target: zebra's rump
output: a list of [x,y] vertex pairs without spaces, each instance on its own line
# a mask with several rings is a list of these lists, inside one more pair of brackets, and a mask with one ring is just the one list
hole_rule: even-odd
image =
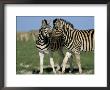
[[94,39],[94,29],[92,29],[90,30],[80,31],[80,33],[81,37],[80,37],[82,42],[81,51],[90,51],[94,50],[94,42],[95,44]]

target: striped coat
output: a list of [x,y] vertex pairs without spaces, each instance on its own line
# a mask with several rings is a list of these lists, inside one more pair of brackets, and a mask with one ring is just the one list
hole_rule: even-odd
[[65,47],[68,49],[68,52],[67,52],[63,61],[63,63],[62,74],[65,70],[65,67],[68,60],[68,58],[70,58],[73,52],[74,56],[75,54],[77,64],[79,68],[79,73],[82,73],[82,70],[80,60],[80,51],[90,51],[94,50],[94,44],[95,46],[94,41],[94,29],[86,30],[80,30],[74,29],[74,27],[71,23],[66,21],[67,20],[61,19],[55,19],[53,22],[53,28],[59,31],[60,29],[61,33],[61,37],[62,36]]
[[58,50],[59,50],[60,54],[63,56],[62,48],[62,44],[60,43],[62,38],[59,37],[61,36],[54,36],[54,30],[52,33],[51,27],[48,23],[47,20],[43,19],[45,20],[42,20],[42,24],[40,30],[39,28],[39,33],[38,38],[36,42],[36,46],[39,51],[40,61],[40,73],[42,74],[43,73],[43,69],[44,55],[45,53],[49,54],[50,58],[50,63],[52,67],[54,73],[56,73],[56,71],[54,67],[53,55],[52,52]]

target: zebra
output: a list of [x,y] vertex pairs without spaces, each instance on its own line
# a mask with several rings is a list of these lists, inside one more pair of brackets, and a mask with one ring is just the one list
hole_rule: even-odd
[[82,69],[80,61],[80,51],[90,51],[94,50],[95,41],[94,40],[94,29],[86,30],[82,30],[74,29],[74,26],[69,22],[65,20],[60,18],[57,18],[53,20],[53,29],[55,29],[59,31],[59,30],[62,31],[62,35],[61,33],[64,43],[64,45],[68,50],[66,53],[65,57],[64,57],[62,65],[63,65],[62,68],[62,73],[66,72],[65,71],[65,67],[68,60],[72,55],[73,53],[75,56],[77,65],[78,65],[80,75],[82,73]]
[[56,73],[55,66],[54,68],[53,54],[54,51],[58,50],[60,55],[63,57],[64,57],[63,51],[62,50],[62,46],[63,44],[59,42],[63,41],[61,39],[63,38],[58,37],[61,36],[57,34],[58,36],[55,36],[53,35],[57,33],[55,33],[53,32],[50,25],[49,24],[46,19],[43,19],[42,22],[41,28],[39,30],[38,39],[36,41],[36,46],[39,51],[40,61],[40,74],[44,73],[43,72],[43,68],[44,54],[49,54],[50,59],[50,63],[52,67],[53,71],[53,73]]

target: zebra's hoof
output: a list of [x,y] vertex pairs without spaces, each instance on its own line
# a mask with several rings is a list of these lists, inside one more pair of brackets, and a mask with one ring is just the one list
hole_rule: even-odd
[[55,74],[56,74],[56,71],[52,72]]
[[70,69],[69,73],[71,74],[72,72]]
[[43,74],[43,72],[39,72],[39,74]]
[[62,71],[61,74],[64,74],[66,72]]
[[82,74],[82,70],[79,70],[79,74]]
[[58,71],[57,72],[58,74],[62,74],[62,72]]

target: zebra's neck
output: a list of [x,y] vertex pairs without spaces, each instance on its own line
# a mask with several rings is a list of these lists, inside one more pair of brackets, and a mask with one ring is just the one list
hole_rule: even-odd
[[[71,35],[69,34],[72,30],[73,33],[75,30],[75,29],[67,24],[64,24],[62,31],[63,29],[62,33],[63,31],[63,35],[64,37]],[[70,37],[68,37],[68,38],[69,38]]]
[[72,34],[77,30],[73,29],[75,28],[70,25],[66,23],[65,23],[62,30],[63,30],[62,33],[63,31],[63,36],[64,44],[66,47],[67,48],[71,50],[70,46],[71,44],[69,43],[74,41],[73,40],[71,33]]
[[41,33],[38,37],[38,43],[39,45],[43,45],[48,43],[48,38],[43,36]]

